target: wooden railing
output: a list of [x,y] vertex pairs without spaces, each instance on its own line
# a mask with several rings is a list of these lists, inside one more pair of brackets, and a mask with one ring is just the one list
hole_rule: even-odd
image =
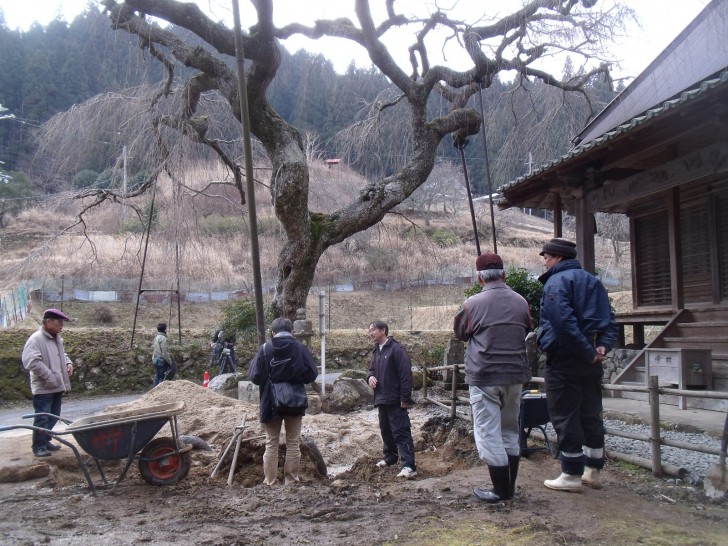
[[[666,446],[719,456],[721,451],[716,448],[685,443],[661,437],[660,404],[659,395],[674,395],[686,397],[728,400],[728,393],[716,391],[703,391],[687,390],[659,387],[657,376],[650,376],[648,386],[606,384],[602,386],[603,390],[612,391],[626,391],[647,393],[649,397],[650,415],[650,437],[607,428],[606,433],[615,436],[635,440],[649,442],[651,447],[651,461],[643,458],[608,450],[606,454],[608,458],[624,461],[651,470],[654,477],[666,475],[675,476],[683,479],[688,475],[688,470],[662,461],[661,447]],[[457,374],[465,364],[453,364],[453,365],[433,367],[423,367],[423,396],[426,401],[450,410],[452,420],[459,417],[472,423],[472,416],[469,409],[469,398],[457,396]],[[452,371],[452,385],[451,396],[448,403],[432,398],[428,395],[427,384],[428,372],[443,371]],[[544,384],[544,378],[534,377],[528,383]],[[468,406],[467,410],[458,412],[458,406]]]

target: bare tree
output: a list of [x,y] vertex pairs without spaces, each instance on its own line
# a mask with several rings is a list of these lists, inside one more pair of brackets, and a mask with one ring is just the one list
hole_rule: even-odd
[[449,204],[453,213],[457,212],[459,205],[465,202],[467,195],[463,182],[462,172],[458,171],[457,167],[448,161],[437,160],[427,180],[401,204],[405,207],[424,211],[426,224],[429,225],[432,211],[436,205],[447,213]]
[[[565,50],[599,61],[604,44],[616,34],[629,10],[617,3],[604,10],[592,9],[595,0],[530,0],[506,17],[494,18],[482,13],[476,25],[455,20],[443,9],[420,19],[397,13],[395,0],[383,0],[387,16],[376,23],[370,8],[374,0],[354,0],[355,19],[318,20],[310,27],[295,23],[279,28],[274,23],[275,0],[254,0],[257,19],[242,38],[245,56],[249,62],[248,79],[251,131],[264,147],[271,165],[270,190],[277,216],[284,228],[286,241],[279,255],[274,310],[277,315],[294,316],[296,308],[304,306],[319,258],[326,249],[373,225],[422,185],[432,171],[438,142],[454,132],[456,140],[478,132],[481,120],[476,110],[466,107],[468,99],[480,89],[489,87],[498,73],[513,70],[525,79],[534,78],[561,90],[579,92],[592,75],[608,70],[604,64],[566,82],[539,67],[539,60]],[[356,198],[327,214],[309,210],[309,171],[305,144],[300,131],[281,118],[265,97],[281,63],[280,41],[296,35],[316,39],[328,35],[365,48],[373,64],[393,83],[398,93],[376,105],[382,115],[395,106],[406,110],[409,141],[398,144],[408,151],[396,173],[367,183]],[[143,48],[167,68],[167,79],[150,103],[151,132],[159,149],[159,164],[150,176],[175,169],[167,140],[176,132],[211,148],[229,168],[244,201],[241,166],[236,155],[220,143],[214,121],[201,114],[202,104],[212,91],[227,103],[235,118],[240,119],[236,74],[222,57],[235,55],[233,31],[205,15],[196,5],[172,0],[101,0],[114,28],[137,35]],[[470,68],[459,71],[443,65],[430,65],[430,49],[441,48],[439,29],[448,32],[447,40],[459,43],[470,58]],[[382,40],[391,32],[403,29],[417,29],[409,49],[410,72],[399,66]],[[166,21],[187,30],[206,43],[208,47],[195,46],[153,19]],[[451,106],[450,110],[434,115],[427,111],[428,98],[438,92]],[[179,89],[173,86],[180,63],[194,72]],[[109,199],[109,194],[97,193],[97,199]]]

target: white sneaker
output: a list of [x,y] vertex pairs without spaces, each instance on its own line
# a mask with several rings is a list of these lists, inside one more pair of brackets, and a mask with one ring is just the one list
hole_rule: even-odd
[[403,477],[406,479],[412,479],[416,477],[417,476],[417,472],[413,469],[410,467],[405,466],[402,469],[397,475],[397,477]]
[[385,461],[387,460],[382,459],[376,463],[376,466],[379,468],[384,468],[388,466],[391,466]]

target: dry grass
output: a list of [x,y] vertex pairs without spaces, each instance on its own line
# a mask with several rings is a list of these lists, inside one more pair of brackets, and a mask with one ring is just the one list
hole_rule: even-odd
[[[228,173],[217,165],[204,165],[188,170],[180,181],[160,180],[155,200],[159,218],[148,244],[143,287],[175,288],[178,277],[182,291],[229,290],[253,287],[246,212],[231,186],[217,183],[230,180]],[[2,256],[0,260],[0,276],[11,285],[22,279],[33,279],[38,285],[58,289],[63,276],[65,285],[88,289],[136,289],[141,272],[145,245],[141,223],[133,215],[131,209],[108,205],[97,208],[86,220],[86,235],[77,227],[60,235],[61,231],[74,223],[74,217],[85,203],[66,197],[46,201],[39,207],[24,211],[2,232]],[[388,215],[384,221],[328,250],[321,258],[314,286],[384,279],[392,280],[447,279],[472,275],[476,252],[468,208],[463,206],[458,214],[412,211]],[[525,268],[535,275],[542,271],[542,261],[537,254],[541,246],[552,234],[551,222],[513,210],[495,211],[499,252],[508,266]],[[367,182],[342,166],[332,170],[317,164],[311,170],[311,209],[330,211],[355,195]],[[264,288],[275,285],[277,261],[283,238],[282,228],[273,215],[268,188],[259,183],[256,193],[261,270]],[[610,243],[597,238],[597,266],[629,287],[629,263],[613,264]],[[489,209],[480,202],[476,206],[481,234],[481,251],[492,250]],[[129,200],[141,211],[148,207],[149,196]],[[136,222],[137,232],[123,229]],[[425,302],[424,307],[438,307],[439,303]],[[266,170],[258,170],[255,176],[266,177]],[[206,195],[198,192],[207,187]]]

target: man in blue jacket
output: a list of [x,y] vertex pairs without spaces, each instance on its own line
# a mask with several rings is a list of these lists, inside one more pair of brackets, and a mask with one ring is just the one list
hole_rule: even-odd
[[561,475],[555,479],[543,482],[547,488],[561,491],[582,492],[582,483],[596,489],[601,488],[600,471],[604,465],[604,426],[602,416],[601,382],[603,374],[602,362],[614,343],[618,330],[605,287],[595,276],[585,271],[576,259],[576,243],[560,238],[555,238],[543,245],[542,253],[547,271],[539,279],[544,285],[541,307],[538,341],[540,347],[547,355],[545,374],[547,400],[551,421],[557,434]]
[[384,458],[376,464],[381,468],[394,465],[401,456],[402,469],[396,476],[411,480],[417,475],[415,463],[414,448],[408,409],[411,399],[412,383],[411,360],[405,349],[392,337],[388,337],[388,326],[385,322],[378,320],[371,323],[369,329],[370,338],[375,343],[367,379],[369,385],[374,391],[374,404],[379,410],[379,425],[382,436]]

